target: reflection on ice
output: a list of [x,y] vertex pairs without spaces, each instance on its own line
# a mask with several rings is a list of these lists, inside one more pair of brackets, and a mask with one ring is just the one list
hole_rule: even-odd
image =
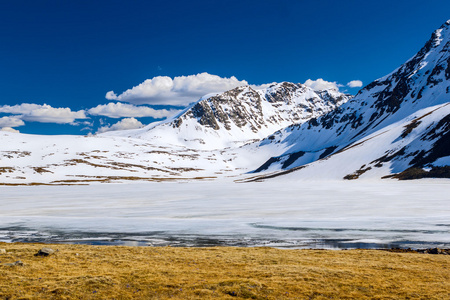
[[306,248],[386,248],[395,247],[410,248],[450,247],[450,207],[447,192],[450,182],[446,179],[404,182],[389,181],[325,182],[271,182],[239,184],[228,182],[161,183],[56,187],[3,187],[0,214],[0,241],[53,242],[69,243],[165,246],[214,246],[218,245],[241,246],[264,246]]

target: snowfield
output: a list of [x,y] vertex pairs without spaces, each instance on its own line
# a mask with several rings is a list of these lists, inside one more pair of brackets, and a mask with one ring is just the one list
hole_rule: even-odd
[[87,186],[61,186],[1,187],[2,205],[0,212],[0,241],[61,242],[101,244],[199,246],[214,245],[261,246],[308,248],[356,248],[409,247],[413,248],[436,247],[450,247],[450,209],[448,192],[449,180],[394,181],[390,180],[327,181],[298,181],[286,179],[282,182],[274,181],[239,183],[222,180],[207,182],[169,183],[99,184]]

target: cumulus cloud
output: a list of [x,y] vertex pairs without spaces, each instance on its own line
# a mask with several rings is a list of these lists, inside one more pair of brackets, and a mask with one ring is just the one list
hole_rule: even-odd
[[95,107],[88,110],[88,113],[92,115],[102,116],[106,116],[111,118],[134,117],[142,117],[165,118],[171,116],[180,111],[176,110],[170,110],[164,109],[156,110],[152,108],[145,106],[137,106],[130,104],[119,103],[109,103],[105,105],[99,105]]
[[16,117],[12,116],[13,117],[7,116],[0,118],[0,131],[4,131],[18,133],[20,132],[12,127],[17,127],[25,125],[25,123],[20,119]]
[[0,129],[0,131],[10,132],[15,133],[20,133],[20,131],[10,127],[4,127]]
[[56,123],[60,124],[73,123],[77,119],[85,119],[87,118],[83,110],[77,111],[73,111],[69,108],[55,108],[50,106],[46,104],[42,105],[27,103],[23,103],[23,104],[11,106],[8,105],[0,106],[0,113],[8,113],[18,115],[14,117],[24,120],[45,123]]
[[182,76],[172,78],[165,76],[160,76],[145,80],[144,82],[118,95],[113,91],[107,92],[105,97],[109,100],[114,100],[127,102],[135,104],[165,105],[180,106],[185,106],[197,100],[204,95],[211,93],[218,93],[226,91],[242,85],[248,85],[248,82],[244,80],[240,81],[236,77],[224,78],[216,75],[212,75],[205,72],[196,75]]
[[326,81],[321,78],[320,78],[316,80],[314,80],[308,79],[304,84],[312,89],[317,91],[329,89],[338,90],[340,90],[338,89],[344,85],[339,84],[336,82],[332,82]]
[[3,127],[8,128],[22,126],[26,124],[21,119],[14,116],[6,116],[1,118],[0,119],[0,127]]
[[347,84],[348,87],[353,88],[357,87],[361,87],[363,86],[363,82],[359,80],[354,80],[352,81],[351,81],[348,83]]
[[144,126],[141,122],[136,119],[132,117],[133,118],[126,118],[110,126],[104,126],[99,128],[97,132],[97,133],[101,133],[109,131],[125,130],[142,128]]

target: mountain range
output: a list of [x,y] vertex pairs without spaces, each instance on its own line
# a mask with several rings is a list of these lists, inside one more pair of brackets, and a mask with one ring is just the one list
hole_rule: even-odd
[[450,178],[450,19],[433,33],[430,39],[418,53],[396,70],[366,86],[354,97],[335,90],[315,90],[304,85],[285,82],[258,89],[246,85],[220,94],[207,95],[175,116],[159,123],[153,123],[141,129],[109,132],[94,136],[43,136],[4,132],[0,133],[3,142],[0,148],[0,183],[10,185],[51,184],[77,184],[137,180],[158,181],[227,178],[244,181],[259,180],[335,179],[382,178],[411,179],[431,177]]

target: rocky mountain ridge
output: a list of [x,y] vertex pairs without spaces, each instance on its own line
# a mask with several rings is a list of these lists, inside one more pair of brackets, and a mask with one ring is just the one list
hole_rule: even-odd
[[282,128],[294,124],[300,124],[306,121],[331,111],[349,100],[352,96],[333,90],[316,91],[302,84],[284,83],[273,84],[263,89],[255,89],[249,86],[238,87],[220,94],[203,98],[177,116],[173,118],[156,125],[152,124],[142,129],[123,132],[106,133],[105,136],[125,136],[158,142],[201,149],[215,149],[240,146],[253,140],[259,140]]
[[[372,165],[380,165],[380,160],[391,164],[402,161],[403,167],[391,168],[397,172],[413,168],[432,168],[435,161],[450,155],[449,132],[449,115],[446,114],[450,100],[450,20],[433,33],[430,39],[416,55],[390,74],[367,85],[351,100],[327,114],[298,125],[292,125],[263,140],[260,145],[278,144],[287,150],[277,156],[274,156],[256,170],[257,172],[272,169],[285,169],[303,166],[331,155],[339,153],[384,130],[394,130],[395,126],[403,128],[398,136],[388,145],[384,155],[364,163],[366,169]],[[428,127],[419,126],[428,123]]]

